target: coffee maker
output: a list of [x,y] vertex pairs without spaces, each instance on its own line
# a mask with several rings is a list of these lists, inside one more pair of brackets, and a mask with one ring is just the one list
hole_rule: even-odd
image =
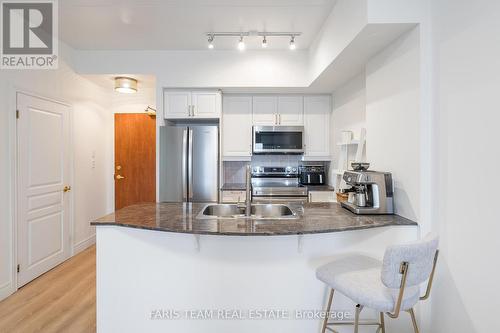
[[391,173],[363,170],[359,171],[345,171],[343,175],[344,181],[355,189],[356,193],[354,202],[342,202],[340,205],[356,214],[394,214],[393,199],[393,185]]

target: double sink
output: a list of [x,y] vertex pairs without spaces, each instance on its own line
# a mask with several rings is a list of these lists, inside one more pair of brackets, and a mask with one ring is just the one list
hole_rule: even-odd
[[235,204],[210,204],[205,206],[197,216],[198,219],[235,219],[239,218],[262,219],[293,219],[298,217],[296,213],[289,206],[282,204],[251,204],[251,211],[249,216],[246,215],[246,207]]

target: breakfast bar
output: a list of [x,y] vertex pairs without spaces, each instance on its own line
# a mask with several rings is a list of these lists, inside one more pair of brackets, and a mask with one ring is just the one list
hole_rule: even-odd
[[[286,332],[317,332],[321,321],[317,314],[323,309],[326,298],[326,287],[315,278],[315,268],[348,252],[364,252],[375,257],[381,257],[386,245],[418,239],[418,227],[416,223],[397,215],[355,215],[336,203],[307,203],[303,205],[289,205],[292,214],[281,218],[215,217],[201,216],[208,204],[194,203],[148,203],[129,206],[92,222],[97,228],[97,325],[100,332]],[[337,310],[349,313],[354,307],[349,301],[339,296],[336,303]],[[368,317],[372,314],[367,311],[363,314]]]

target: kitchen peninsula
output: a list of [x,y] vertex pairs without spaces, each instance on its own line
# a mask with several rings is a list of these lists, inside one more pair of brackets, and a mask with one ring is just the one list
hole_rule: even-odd
[[[296,315],[307,310],[320,310],[324,307],[326,289],[315,277],[315,268],[346,252],[360,251],[381,258],[386,245],[418,239],[417,223],[396,215],[356,215],[342,208],[336,203],[307,203],[303,205],[290,205],[292,215],[281,218],[200,218],[200,214],[207,205],[195,203],[149,203],[130,206],[92,222],[97,228],[97,316],[98,330],[104,332],[136,332],[140,331],[155,332],[313,332],[319,330],[320,320]],[[215,317],[194,319],[185,315],[193,311],[215,314],[225,311],[238,314],[237,318]],[[253,311],[279,311],[287,313],[286,318],[251,318],[247,315]],[[352,305],[339,296],[338,309],[351,309]]]

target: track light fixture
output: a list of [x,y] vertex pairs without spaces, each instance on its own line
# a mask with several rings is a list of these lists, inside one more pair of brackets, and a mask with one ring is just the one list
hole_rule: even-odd
[[208,48],[213,50],[214,46],[213,42],[215,37],[239,37],[237,45],[238,50],[242,51],[245,50],[246,46],[244,41],[244,37],[262,37],[262,48],[267,48],[268,44],[267,37],[290,37],[289,48],[291,50],[295,50],[296,48],[295,38],[301,35],[301,32],[271,32],[247,31],[245,32],[212,32],[206,33],[208,40]]
[[291,36],[291,39],[289,45],[290,50],[294,50],[296,49],[295,38],[294,36]]
[[267,43],[266,36],[264,36],[262,42],[262,48],[267,48]]
[[214,44],[213,43],[214,39],[213,35],[209,35],[208,38],[208,47],[209,49],[213,49],[214,48]]
[[237,46],[238,50],[242,51],[245,50],[245,44],[243,40],[243,36],[240,36],[240,38]]

